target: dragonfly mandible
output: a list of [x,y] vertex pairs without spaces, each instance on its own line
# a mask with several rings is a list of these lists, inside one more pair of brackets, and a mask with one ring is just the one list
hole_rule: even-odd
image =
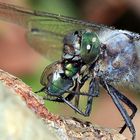
[[[122,30],[118,30],[114,28],[105,26],[68,17],[50,13],[32,10],[27,9],[13,5],[2,3],[0,1],[0,18],[4,20],[18,24],[24,27],[27,31],[27,39],[29,43],[35,49],[42,54],[49,58],[53,59],[58,60],[58,58],[52,58],[55,56],[49,54],[56,54],[58,53],[61,58],[61,60],[51,64],[52,65],[47,66],[42,75],[41,79],[41,83],[44,87],[39,91],[44,91],[48,95],[52,96],[52,98],[46,98],[49,100],[60,102],[64,102],[79,113],[85,116],[91,115],[90,114],[93,97],[100,95],[98,89],[100,84],[104,88],[111,97],[120,112],[122,116],[125,121],[125,123],[120,132],[121,134],[127,126],[133,135],[132,139],[134,140],[136,135],[135,128],[132,122],[132,120],[137,110],[136,106],[126,97],[120,92],[115,88],[114,89],[115,85],[122,85],[134,89],[138,92],[140,92],[140,35],[129,31]],[[88,97],[87,107],[85,112],[82,112],[78,107],[78,105],[74,106],[70,102],[76,95],[83,95]],[[83,85],[90,77],[90,82],[88,94],[80,92],[80,90]],[[127,112],[121,103],[121,102],[125,103],[132,111],[132,114],[129,116]],[[63,96],[66,92],[69,93],[65,98]],[[83,72],[83,66],[87,66],[86,67]]]

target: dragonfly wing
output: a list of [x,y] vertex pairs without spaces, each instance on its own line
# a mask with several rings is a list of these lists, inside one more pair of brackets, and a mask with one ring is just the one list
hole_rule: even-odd
[[29,22],[30,20],[33,16],[33,11],[29,10],[16,6],[13,5],[0,2],[0,19],[2,19],[2,20],[10,22],[15,23],[24,27],[27,28],[28,24],[28,20]]
[[28,32],[27,35],[27,39],[30,45],[34,49],[42,55],[46,57],[48,59],[52,61],[54,61],[60,59],[62,51],[62,46],[63,46],[62,42],[62,38],[61,36],[57,36],[52,33],[48,32],[44,32],[39,30],[35,30],[31,32]]
[[28,38],[29,42],[33,48],[34,48],[42,54],[43,54],[49,58],[51,58],[50,56],[52,53],[55,57],[55,53],[60,55],[60,49],[62,52],[63,44],[63,40],[64,36],[70,33],[80,29],[84,29],[89,28],[97,32],[108,29],[110,27],[106,27],[102,25],[99,25],[79,20],[77,20],[73,18],[62,16],[55,14],[44,12],[29,10],[24,8],[9,4],[1,3],[0,1],[0,18],[7,21],[15,23],[22,26],[26,28],[28,32]]
[[[35,18],[29,21],[28,24],[28,28],[30,28],[30,30],[28,32],[28,40],[29,44],[39,52],[48,58],[52,60],[58,60],[58,56],[60,58],[63,46],[63,42],[64,36],[65,36],[70,33],[71,33],[80,29],[84,29],[88,27],[85,26],[84,28],[84,25],[80,25],[62,21],[58,19],[54,19],[49,17],[47,17],[44,19],[40,18],[40,19]],[[90,28],[89,26],[88,28]],[[52,55],[53,53],[53,57]]]
[[[71,28],[64,29],[64,31],[62,32],[68,33],[69,31],[69,29],[77,29],[77,27],[79,27],[78,29],[82,27],[83,28],[92,27],[90,28],[95,28],[97,30],[108,28],[112,28],[111,27],[103,26],[105,25],[100,25],[93,23],[88,22],[64,16],[58,14],[54,14],[46,12],[37,11],[33,10],[31,10],[18,6],[1,2],[0,3],[0,19],[1,19],[18,24],[25,27],[26,28],[28,28],[28,23],[30,20],[39,19],[46,19],[46,22],[48,22],[50,26],[50,21],[52,21],[51,24],[61,24],[62,26],[62,23],[69,23],[69,25],[71,25],[73,24],[73,26],[71,26]],[[55,31],[57,32],[61,30],[57,28]],[[76,28],[74,25],[77,25]],[[50,29],[50,28],[51,27],[47,28]]]

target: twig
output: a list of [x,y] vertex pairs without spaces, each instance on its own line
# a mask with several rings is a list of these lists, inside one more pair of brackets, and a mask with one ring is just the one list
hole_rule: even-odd
[[[94,140],[127,140],[123,135],[119,134],[116,130],[105,128],[100,127],[92,124],[89,122],[85,122],[76,118],[70,118],[72,117],[67,118],[65,117],[61,117],[57,115],[50,113],[44,105],[44,101],[38,96],[33,93],[31,88],[24,83],[19,79],[17,77],[13,76],[10,74],[1,70],[0,71],[0,81],[5,85],[7,89],[15,92],[10,92],[13,93],[18,94],[21,98],[22,96],[22,101],[26,103],[27,105],[27,107],[25,108],[32,110],[31,112],[35,112],[36,116],[37,116],[45,121],[45,125],[46,125],[52,130],[54,135],[59,139],[66,139],[75,140],[79,139]],[[4,90],[1,90],[1,92],[4,92]],[[22,123],[21,121],[21,127],[23,124]],[[40,131],[44,131],[44,128],[43,130]],[[36,123],[36,122],[37,121],[33,122]],[[0,115],[1,117],[1,113]],[[0,129],[1,131],[1,127]]]

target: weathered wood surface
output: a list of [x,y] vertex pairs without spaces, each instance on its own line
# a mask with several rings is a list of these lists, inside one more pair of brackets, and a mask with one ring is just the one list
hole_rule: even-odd
[[116,130],[112,129],[104,128],[94,125],[89,122],[85,122],[76,118],[72,118],[70,117],[68,118],[60,116],[55,115],[49,112],[47,108],[44,105],[44,101],[32,91],[31,87],[28,86],[19,79],[18,78],[13,76],[8,73],[1,70],[0,71],[0,82],[1,80],[0,89],[0,121],[1,119],[0,128],[0,138],[1,140],[12,139],[17,140],[21,139],[28,140],[36,139],[43,140],[47,139],[48,140],[58,140],[56,139],[65,140],[127,140],[123,135],[119,134]]

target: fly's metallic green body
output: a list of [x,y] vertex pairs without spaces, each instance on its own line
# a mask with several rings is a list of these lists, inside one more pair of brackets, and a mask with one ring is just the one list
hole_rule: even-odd
[[67,62],[60,61],[56,61],[58,62],[53,63],[46,67],[43,73],[42,72],[41,80],[41,84],[46,88],[44,89],[43,89],[46,93],[52,96],[58,96],[58,97],[65,93],[67,90],[67,93],[69,89],[73,86],[74,82],[73,76],[74,76],[80,71],[81,65],[79,65],[79,64],[75,62],[76,63],[69,63],[66,61]]
[[76,63],[73,63],[65,62],[64,67],[66,77],[72,78],[74,76],[80,71],[81,66],[75,62]]
[[[118,30],[113,28],[68,17],[50,13],[47,12],[35,11],[27,9],[13,5],[7,4],[0,2],[0,18],[4,20],[12,22],[22,26],[27,30],[27,36],[29,44],[36,50],[50,59],[60,60],[46,67],[42,75],[41,79],[41,83],[44,87],[39,91],[44,91],[46,94],[45,99],[52,101],[65,103],[73,109],[80,114],[85,116],[89,116],[91,111],[93,99],[99,95],[99,86],[102,86],[107,92],[110,96],[124,119],[125,123],[119,132],[121,133],[128,127],[132,135],[132,140],[135,140],[136,136],[136,132],[132,120],[135,115],[137,108],[130,100],[113,86],[119,85],[123,85],[125,87],[129,87],[136,90],[138,92],[140,92],[140,35],[129,31],[122,30]],[[88,96],[86,108],[84,112],[78,107],[79,97],[81,95]],[[87,80],[89,80],[89,88],[86,94],[80,91]],[[128,114],[122,102],[128,106],[132,111],[131,115]],[[61,61],[60,58],[56,59],[56,54],[62,53]],[[71,104],[71,100],[75,98],[75,105]]]

